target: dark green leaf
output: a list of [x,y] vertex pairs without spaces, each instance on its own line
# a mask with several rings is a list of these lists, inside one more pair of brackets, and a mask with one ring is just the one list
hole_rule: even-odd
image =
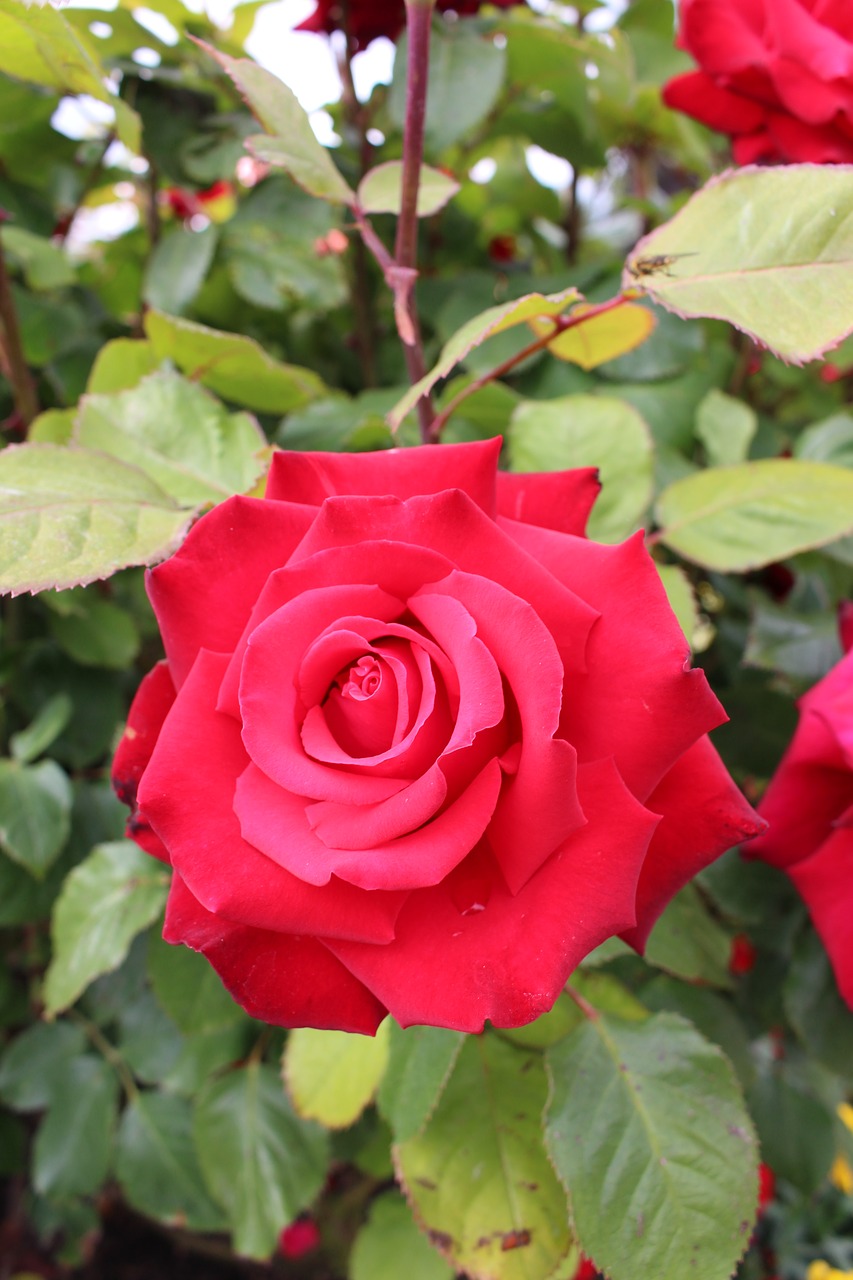
[[63,1078],[72,1059],[81,1054],[86,1046],[86,1037],[80,1027],[64,1022],[49,1024],[35,1022],[24,1030],[8,1046],[0,1059],[0,1096],[7,1105],[17,1111],[35,1111],[45,1109],[51,1102],[58,1084]]
[[67,1196],[90,1194],[99,1188],[107,1174],[116,1119],[118,1084],[114,1071],[104,1060],[85,1056],[73,1059],[67,1066],[54,1091],[50,1107],[37,1132],[33,1157],[33,1185],[38,1192],[60,1199]]
[[360,1231],[354,1243],[349,1272],[350,1280],[399,1280],[401,1265],[404,1259],[407,1280],[451,1280],[454,1273],[451,1267],[430,1245],[415,1223],[411,1211],[400,1195],[387,1193],[374,1202],[367,1225]]
[[65,772],[53,760],[46,760],[34,765],[24,766],[13,760],[0,760],[0,843],[7,854],[37,878],[42,879],[61,851],[69,835],[72,798],[71,785]]

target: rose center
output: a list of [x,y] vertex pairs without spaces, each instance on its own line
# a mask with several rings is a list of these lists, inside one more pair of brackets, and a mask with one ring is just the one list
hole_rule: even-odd
[[382,671],[379,661],[372,655],[364,655],[349,671],[347,680],[340,686],[342,697],[349,698],[359,701],[365,701],[380,690],[382,682]]

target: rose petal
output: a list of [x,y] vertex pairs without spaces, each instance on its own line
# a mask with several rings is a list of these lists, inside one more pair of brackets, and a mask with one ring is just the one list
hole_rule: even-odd
[[138,810],[137,793],[140,780],[148,764],[164,721],[175,699],[175,690],[167,662],[158,662],[142,680],[130,709],[124,734],[119,744],[113,761],[111,775],[112,785],[120,801],[132,808],[127,827],[127,835],[134,840],[147,852],[165,862],[169,862],[169,853]]
[[231,923],[205,910],[178,875],[174,876],[170,889],[163,937],[172,944],[181,943],[203,953],[219,974],[228,991],[250,1016],[283,1027],[309,1026],[321,1029],[337,1029],[372,1036],[387,1012],[364,986],[315,939],[278,933]]
[[510,894],[496,869],[485,908],[460,914],[447,883],[412,894],[398,919],[396,940],[383,947],[334,942],[325,944],[383,1002],[401,1025],[428,1024],[479,1033],[488,1019],[497,1027],[523,1025],[550,1009],[572,970],[597,944],[633,924],[637,876],[657,819],[634,800],[608,760],[582,767],[578,778],[581,804],[591,820],[528,881],[517,897]]
[[[238,781],[235,804],[246,840],[310,885],[325,885],[331,875],[367,891],[363,896],[370,900],[376,892],[408,889],[437,883],[468,854],[482,835],[491,818],[500,789],[502,773],[498,761],[493,758],[463,792],[457,800],[426,825],[396,839],[364,849],[344,847],[330,849],[311,828],[306,801],[273,784],[262,771],[250,765]],[[350,810],[352,830],[358,834],[361,809],[353,805]],[[378,816],[369,810],[364,816],[365,823],[388,821],[381,809]],[[426,800],[432,799],[425,783]],[[330,824],[334,814],[327,809]],[[355,835],[359,844],[364,837]]]
[[139,789],[139,807],[169,851],[173,866],[206,909],[231,921],[280,932],[353,937],[380,942],[390,940],[404,894],[377,891],[367,894],[334,879],[321,890],[294,877],[243,839],[233,807],[235,782],[249,762],[240,738],[239,726],[229,717],[214,710],[214,700],[227,658],[202,651],[166,720]]
[[726,720],[725,712],[712,692],[701,669],[688,669],[688,647],[639,532],[624,543],[610,547],[519,524],[516,537],[543,563],[602,614],[592,630],[587,651],[587,675],[567,679],[560,735],[577,745],[579,759],[584,761],[613,755],[621,775],[637,797],[644,801],[676,761],[700,737]]
[[200,648],[230,653],[236,645],[265,581],[273,570],[285,564],[311,523],[311,513],[298,506],[233,496],[210,511],[192,529],[177,553],[148,572],[145,583],[159,624],[175,687],[180,688]]
[[266,491],[268,497],[320,507],[327,497],[350,495],[391,495],[401,498],[459,488],[490,517],[495,513],[495,477],[502,439],[496,438],[458,445],[446,444],[439,449],[429,446],[387,450],[368,454],[311,452],[303,453],[280,451],[274,454]]
[[662,815],[641,871],[637,894],[637,925],[620,936],[640,951],[659,916],[674,895],[725,850],[766,830],[766,823],[758,817],[733,782],[709,739],[705,736],[683,755],[645,802],[648,809]]
[[763,126],[766,116],[766,108],[717,83],[705,71],[693,71],[674,77],[663,87],[662,96],[665,103],[671,108],[692,116],[708,127],[729,135],[753,134]]
[[497,476],[497,497],[498,523],[503,526],[503,518],[532,524],[580,536],[584,535],[588,518],[601,487],[597,468],[580,468],[566,471],[518,474],[500,471]]

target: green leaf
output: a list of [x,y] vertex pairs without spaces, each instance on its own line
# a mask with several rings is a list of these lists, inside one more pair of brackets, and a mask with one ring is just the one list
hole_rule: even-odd
[[[399,213],[401,208],[403,161],[391,161],[376,166],[368,172],[359,185],[357,195],[360,208],[367,213]],[[417,216],[424,217],[432,215],[445,206],[460,189],[460,184],[442,170],[423,165],[420,170],[417,206]]]
[[774,606],[756,593],[750,627],[742,659],[743,665],[783,672],[796,678],[815,681],[821,678],[840,660],[842,653],[836,618],[826,611],[798,615],[789,606]]
[[696,435],[704,446],[709,466],[723,466],[737,464],[745,461],[758,426],[758,421],[754,410],[742,401],[713,387],[703,399],[697,410]]
[[76,606],[65,614],[53,613],[50,619],[50,632],[65,653],[82,665],[108,668],[123,671],[132,664],[138,654],[141,642],[137,627],[132,615],[113,602],[90,595],[81,589],[74,592]]
[[192,515],[178,507],[162,489],[140,471],[102,454],[45,444],[9,446],[0,453],[0,591],[16,593],[83,584],[133,564],[149,563],[175,550]]
[[757,1195],[757,1143],[731,1068],[718,1048],[707,1043],[687,1022],[672,1014],[659,1014],[643,1022],[626,1022],[600,1014],[545,1054],[553,1089],[546,1116],[547,1145],[563,1183],[567,1187],[580,1247],[613,1280],[634,1280],[641,1275],[659,1280],[719,1280],[730,1275],[749,1242]]
[[595,465],[599,470],[602,489],[591,514],[588,527],[589,536],[595,540],[610,543],[622,540],[642,525],[644,515],[652,497],[653,479],[652,441],[647,427],[638,413],[624,401],[605,396],[575,395],[547,401],[524,401],[513,413],[508,441],[510,464],[512,471],[550,471]]
[[229,75],[266,131],[266,135],[252,135],[246,144],[260,160],[285,169],[302,188],[314,196],[333,202],[354,203],[355,196],[337,169],[329,153],[317,140],[306,113],[289,87],[272,74],[248,59],[234,59],[208,45],[199,42]]
[[137,1080],[150,1084],[159,1084],[165,1081],[176,1064],[184,1047],[183,1038],[177,1028],[163,1011],[150,991],[142,990],[124,1002],[118,1017],[118,1050]]
[[[506,64],[506,51],[491,40],[485,39],[467,23],[460,23],[454,28],[433,29],[430,44],[425,127],[427,149],[441,151],[465,135],[487,116],[497,101],[503,84]],[[389,114],[394,124],[401,130],[405,119],[407,44],[405,35],[398,41],[394,73],[388,103]]]
[[804,1083],[788,1076],[783,1066],[773,1064],[761,1073],[748,1092],[749,1107],[759,1133],[763,1158],[777,1176],[789,1182],[806,1196],[811,1196],[826,1179],[835,1155],[835,1117],[832,1110]]
[[248,1065],[209,1084],[198,1096],[194,1119],[195,1142],[203,1174],[210,1192],[226,1212],[232,1227],[235,1251],[251,1258],[266,1258],[273,1252],[281,1229],[310,1202],[323,1185],[327,1164],[327,1136],[320,1128],[295,1116],[284,1094],[275,1070],[251,1060]]
[[411,1211],[400,1196],[392,1192],[381,1196],[374,1202],[367,1225],[358,1234],[354,1243],[349,1266],[349,1280],[400,1280],[401,1266],[404,1262],[407,1280],[452,1280],[454,1273],[449,1265],[429,1244],[414,1222]]
[[848,166],[799,164],[771,168],[742,167],[711,180],[667,223],[639,242],[627,262],[623,285],[641,288],[663,305],[685,317],[705,316],[726,320],[795,364],[817,358],[853,330],[853,187]]
[[666,1011],[678,1014],[694,1025],[699,1032],[721,1048],[732,1064],[742,1084],[747,1086],[754,1077],[750,1040],[744,1023],[732,1003],[723,996],[707,988],[660,974],[642,988],[640,994],[644,1005],[654,1012]]
[[795,458],[832,463],[840,466],[853,467],[853,416],[843,412],[834,415],[806,429],[797,437],[793,449]]
[[51,409],[40,413],[30,426],[27,435],[28,442],[62,445],[66,445],[70,442],[73,432],[73,426],[76,415],[76,408],[71,409]]
[[72,716],[73,704],[67,693],[58,693],[45,701],[27,728],[11,736],[9,740],[10,751],[13,758],[22,765],[30,764],[49,747],[68,724]]
[[192,1115],[189,1101],[173,1095],[149,1092],[138,1094],[123,1113],[116,1144],[116,1175],[130,1204],[148,1216],[196,1231],[215,1231],[223,1229],[223,1215],[210,1198],[201,1175],[192,1135]]
[[143,299],[150,306],[176,315],[182,313],[195,298],[205,279],[213,259],[218,239],[218,229],[215,224],[211,224],[198,232],[181,226],[172,229],[159,240],[146,265],[143,287]]
[[809,929],[799,939],[790,966],[784,989],[785,1010],[792,1025],[809,1055],[846,1080],[853,1080],[853,1019],[848,1008],[840,997],[824,946],[813,930]]
[[730,936],[709,914],[697,889],[692,884],[685,887],[669,904],[657,922],[648,940],[644,954],[648,963],[691,981],[700,980],[721,988],[732,987],[732,981],[728,968],[731,946]]
[[464,1040],[462,1033],[449,1029],[413,1026],[404,1030],[392,1021],[389,1025],[389,1060],[378,1093],[378,1109],[391,1127],[397,1141],[405,1141],[420,1132],[436,1105],[453,1069]]
[[174,946],[157,937],[150,939],[148,950],[148,971],[154,994],[163,1010],[184,1033],[191,1035],[213,1031],[232,1026],[245,1020],[245,1015],[226,990],[212,966],[200,954],[182,946]]
[[47,291],[68,286],[74,283],[76,276],[74,266],[65,253],[48,239],[11,224],[3,228],[3,248],[13,262],[23,270],[25,281],[31,289]]
[[[117,338],[107,343],[99,350],[88,379],[87,392],[95,394],[110,394],[137,386],[143,378],[157,369],[161,358],[155,351],[152,343],[138,339]],[[152,312],[146,314],[146,323]]]
[[345,1128],[354,1123],[371,1101],[385,1070],[388,1058],[388,1020],[382,1023],[373,1037],[311,1028],[297,1028],[289,1033],[283,1057],[283,1076],[296,1113],[304,1118],[318,1121],[327,1128]]
[[322,381],[312,370],[281,363],[273,359],[252,339],[243,335],[220,332],[192,322],[164,315],[152,309],[145,316],[145,330],[154,353],[160,359],[171,359],[192,382],[200,382],[218,395],[259,412],[284,414],[305,405],[327,392]]
[[0,760],[0,844],[9,857],[23,866],[37,879],[42,879],[61,852],[70,832],[72,792],[68,777],[54,760],[46,760],[34,765],[21,765],[17,760]]
[[661,493],[656,512],[660,540],[686,558],[713,570],[741,572],[754,569],[811,548],[822,546],[853,530],[853,475],[845,468],[817,462],[788,459],[767,459],[724,468],[711,468],[678,480]]
[[55,1089],[50,1107],[38,1130],[34,1146],[32,1176],[34,1188],[39,1194],[58,1199],[74,1195],[88,1195],[99,1189],[108,1172],[117,1107],[118,1082],[113,1069],[103,1060],[88,1055],[70,1060]]
[[396,1147],[396,1162],[405,1192],[428,1236],[457,1269],[474,1278],[516,1280],[549,1276],[572,1246],[565,1195],[556,1178],[543,1144],[541,1118],[549,1089],[541,1055],[526,1053],[489,1034],[467,1038],[436,1108],[420,1136],[414,1137]]
[[35,1022],[29,1026],[8,1045],[0,1058],[0,1098],[13,1110],[26,1112],[43,1110],[48,1107],[59,1084],[65,1076],[70,1062],[84,1051],[87,1041],[81,1028],[65,1022],[50,1024]]
[[473,349],[481,345],[486,339],[537,317],[560,315],[582,297],[575,288],[571,287],[552,295],[530,294],[518,299],[492,307],[468,320],[446,343],[434,368],[404,395],[387,416],[392,428],[396,429],[422,396],[440,379],[444,377]]
[[52,1016],[72,1004],[95,978],[118,967],[124,958],[134,937],[156,919],[166,902],[168,871],[131,841],[117,841],[98,846],[68,877],[56,905],[52,921],[53,957],[45,978],[44,997],[47,1015]]
[[92,42],[72,26],[65,16],[51,8],[26,7],[14,0],[0,0],[0,71],[19,79],[64,92],[90,95],[110,105],[116,111],[116,134],[133,151],[138,151],[140,144],[140,121],[135,111],[109,91],[107,73],[96,56]]
[[81,402],[75,430],[75,443],[112,455],[142,471],[183,507],[205,504],[251,489],[266,468],[261,453],[267,443],[255,420],[247,414],[231,415],[211,394],[176,372],[164,370],[149,374],[137,387],[111,395],[86,395]]
[[[636,349],[653,333],[656,323],[655,315],[648,307],[629,302],[622,302],[617,308],[597,313],[590,304],[581,304],[573,310],[572,319],[591,312],[587,319],[559,334],[548,345],[547,350],[557,358],[578,365],[586,371],[619,358]],[[534,320],[530,325],[538,336],[545,336],[552,328],[546,320]]]

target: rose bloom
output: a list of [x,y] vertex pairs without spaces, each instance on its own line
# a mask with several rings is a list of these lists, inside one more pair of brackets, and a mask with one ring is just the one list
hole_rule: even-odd
[[796,732],[758,808],[769,823],[769,831],[751,846],[748,853],[785,870],[804,900],[833,965],[841,995],[853,1009],[853,605],[842,610],[841,627],[846,656],[799,701],[800,719]]
[[[405,0],[317,0],[315,11],[295,29],[330,34],[337,30],[347,31],[356,49],[364,49],[373,39],[383,36],[395,41],[406,25]],[[452,10],[461,16],[474,15],[480,8],[484,0],[437,0],[437,9],[442,12]],[[526,0],[487,0],[494,7],[505,9]]]
[[677,43],[694,57],[702,69],[676,77],[665,86],[662,96],[668,105],[731,137],[734,157],[739,165],[758,161],[838,163],[853,163],[853,3],[849,0],[679,0],[680,27]]
[[617,547],[597,545],[581,535],[598,486],[594,470],[516,476],[497,471],[500,440],[352,455],[276,453],[264,500],[235,496],[199,519],[177,554],[148,573],[148,587],[167,655],[141,684],[113,767],[117,791],[133,807],[130,834],[174,868],[163,936],[205,953],[235,998],[253,1015],[271,1023],[372,1032],[389,1011],[401,1025],[430,1024],[468,1030],[525,1024],[551,1007],[577,962],[614,933],[639,948],[671,896],[720,852],[764,827],[733,784],[706,735],[726,717],[700,670],[688,670],[688,648],[639,533]]

